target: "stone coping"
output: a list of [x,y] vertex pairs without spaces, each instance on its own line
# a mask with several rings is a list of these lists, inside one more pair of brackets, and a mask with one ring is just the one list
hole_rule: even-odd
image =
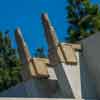
[[59,98],[11,98],[5,97],[3,98],[4,97],[0,98],[0,100],[97,100],[95,99],[71,99]]

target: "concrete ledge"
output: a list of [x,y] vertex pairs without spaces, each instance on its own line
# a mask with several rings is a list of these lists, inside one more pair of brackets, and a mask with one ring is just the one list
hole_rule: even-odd
[[97,100],[95,99],[67,99],[59,98],[61,99],[55,98],[0,98],[0,100]]

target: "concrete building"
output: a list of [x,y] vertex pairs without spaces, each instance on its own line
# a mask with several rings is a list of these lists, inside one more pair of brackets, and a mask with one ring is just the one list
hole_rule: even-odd
[[15,34],[16,41],[18,46],[18,50],[22,64],[22,69],[21,74],[23,79],[23,83],[19,84],[16,86],[9,89],[8,90],[1,93],[0,94],[1,97],[31,97],[35,100],[50,100],[48,99],[57,100],[65,100],[63,99],[70,100],[99,100],[100,96],[99,73],[100,70],[99,65],[99,57],[100,59],[99,48],[100,34],[98,33],[82,41],[78,44],[60,43],[58,39],[57,38],[55,30],[52,25],[49,19],[47,14],[42,14],[41,19],[42,17],[42,22],[44,29],[44,31],[48,46],[48,59],[46,58],[33,58],[30,56],[28,48],[26,44],[19,28],[16,29]]

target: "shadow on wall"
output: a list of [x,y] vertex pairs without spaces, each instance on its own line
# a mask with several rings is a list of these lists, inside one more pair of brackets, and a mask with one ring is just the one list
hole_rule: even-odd
[[89,72],[88,65],[86,62],[86,61],[84,57],[83,52],[80,52],[79,55],[80,68],[80,72],[81,84],[81,92],[82,90],[81,94],[82,92],[82,97],[86,99],[87,100],[89,99],[90,100],[92,99],[95,100],[96,97],[97,99],[96,88],[95,79],[94,81]]
[[34,80],[30,80],[26,82],[24,82],[20,84],[15,87],[10,88],[7,90],[1,93],[0,92],[0,97],[24,97],[28,98],[26,97],[30,98],[28,97],[32,98],[30,97],[39,98],[65,98],[61,92],[57,82],[57,80],[43,79],[39,80],[35,79]]

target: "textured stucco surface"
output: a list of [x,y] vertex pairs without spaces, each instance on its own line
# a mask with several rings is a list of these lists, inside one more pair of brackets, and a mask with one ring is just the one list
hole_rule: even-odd
[[93,78],[96,85],[97,92],[100,99],[100,32],[98,33],[97,33],[93,35],[88,38],[87,38],[82,41],[81,41],[83,49],[82,54],[83,52],[83,55],[88,65],[89,73],[90,73],[92,78]]
[[86,62],[85,62],[84,58],[81,53],[77,52],[76,51],[77,63],[76,65],[71,64],[73,65],[62,63],[63,64],[59,64],[54,67],[55,69],[55,71],[57,75],[59,86],[61,86],[61,88],[64,94],[68,96],[66,97],[72,97],[70,98],[74,97],[78,99],[79,98],[88,98],[92,99],[96,98],[96,92],[94,82],[92,78],[91,80],[91,78],[88,71]]
[[52,97],[58,98],[62,98],[64,97],[58,85],[57,78],[53,68],[51,67],[49,67],[48,70],[49,75],[49,79],[33,79],[26,81],[25,81],[22,83],[21,83],[14,87],[10,88],[7,90],[1,93],[0,92],[0,97],[32,97],[37,98],[35,97],[48,98],[46,97],[54,98]]

